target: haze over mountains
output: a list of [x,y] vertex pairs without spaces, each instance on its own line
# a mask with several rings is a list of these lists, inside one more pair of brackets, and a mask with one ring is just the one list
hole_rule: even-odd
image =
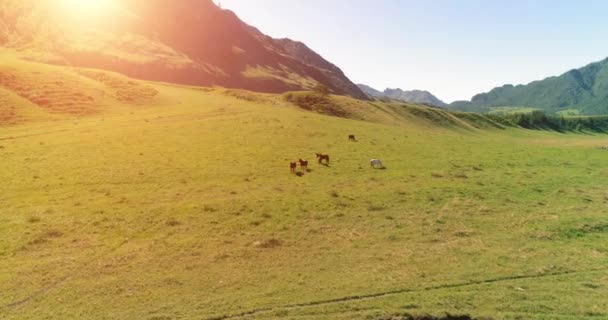
[[121,9],[111,13],[105,21],[90,19],[86,28],[82,27],[84,17],[73,17],[79,22],[70,21],[57,5],[58,1],[7,0],[0,3],[0,45],[43,52],[38,59],[48,62],[116,71],[141,79],[201,86],[219,86],[264,92],[277,93],[294,90],[309,90],[320,84],[327,86],[333,93],[352,96],[361,99],[367,99],[366,95],[344,75],[340,69],[310,49],[305,44],[287,39],[274,39],[241,21],[233,12],[219,8],[210,0],[193,1],[189,0],[172,1],[169,7],[164,0],[123,0]]
[[439,107],[444,107],[448,105],[431,93],[427,91],[419,90],[405,91],[399,88],[393,89],[388,88],[383,91],[380,91],[369,86],[362,84],[358,84],[358,87],[370,97],[383,98],[387,98],[395,100],[399,100],[412,103],[421,104],[426,104]]

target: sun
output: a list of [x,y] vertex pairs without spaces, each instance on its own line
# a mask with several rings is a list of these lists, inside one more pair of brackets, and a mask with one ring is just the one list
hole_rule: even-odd
[[74,18],[91,19],[106,17],[117,11],[119,7],[119,0],[57,0],[60,9],[67,15]]

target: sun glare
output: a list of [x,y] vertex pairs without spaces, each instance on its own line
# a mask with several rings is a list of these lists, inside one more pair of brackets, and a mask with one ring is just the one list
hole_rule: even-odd
[[105,17],[115,12],[118,7],[118,0],[58,0],[61,8],[64,13],[72,17],[77,18],[88,19]]

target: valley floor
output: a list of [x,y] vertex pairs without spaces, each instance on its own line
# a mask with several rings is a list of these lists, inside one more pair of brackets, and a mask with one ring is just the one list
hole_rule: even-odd
[[[373,319],[394,313],[465,314],[496,319],[608,319],[608,217],[608,151],[597,148],[608,144],[608,136],[493,129],[455,128],[411,115],[389,124],[338,118],[301,110],[277,98],[262,96],[257,100],[218,90],[201,90],[149,84],[159,91],[157,102],[76,118],[59,118],[0,126],[0,319]],[[305,158],[314,164],[300,177],[289,173],[289,161]],[[316,152],[331,154],[329,167],[315,164]],[[381,158],[387,168],[375,171],[368,166],[370,158]],[[348,142],[348,134],[355,134],[359,142]],[[387,112],[376,108],[377,117]]]

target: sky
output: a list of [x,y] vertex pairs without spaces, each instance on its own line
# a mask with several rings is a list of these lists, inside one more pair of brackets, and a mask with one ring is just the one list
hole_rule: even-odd
[[468,100],[474,95],[505,84],[524,84],[568,71],[608,57],[608,1],[524,0],[495,1],[491,0],[235,0],[216,0],[223,8],[233,10],[243,20],[275,38],[289,38],[303,42],[325,58],[340,67],[353,82],[367,84],[378,89],[393,88],[429,90],[445,101]]

